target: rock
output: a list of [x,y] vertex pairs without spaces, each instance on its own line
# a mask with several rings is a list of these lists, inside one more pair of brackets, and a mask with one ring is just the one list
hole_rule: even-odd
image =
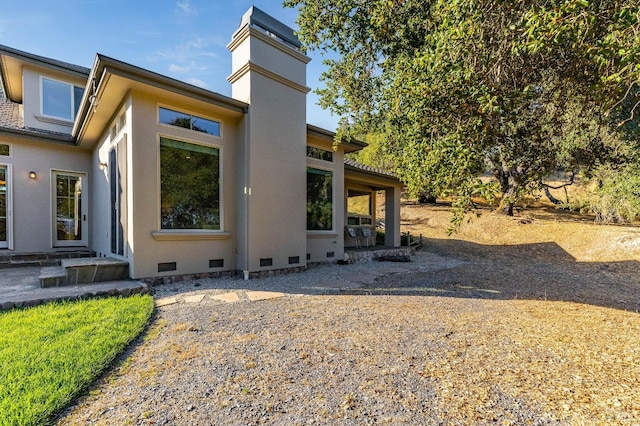
[[396,262],[410,262],[411,260],[410,256],[406,255],[382,255],[384,256],[380,256],[376,259],[379,261]]

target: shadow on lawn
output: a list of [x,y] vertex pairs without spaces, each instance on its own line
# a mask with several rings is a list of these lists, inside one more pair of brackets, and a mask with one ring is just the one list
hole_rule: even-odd
[[484,245],[458,240],[425,239],[426,252],[462,261],[450,269],[436,268],[432,271],[390,275],[379,278],[376,282],[347,292],[351,294],[417,294],[450,297],[506,300],[519,299],[567,301],[640,312],[640,262],[634,260],[618,262],[578,262],[556,243],[543,243],[503,246]]

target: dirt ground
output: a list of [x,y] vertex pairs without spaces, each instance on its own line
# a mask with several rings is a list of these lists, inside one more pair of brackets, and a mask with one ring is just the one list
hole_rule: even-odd
[[[640,225],[596,225],[591,217],[558,209],[542,204],[519,213],[514,217],[497,215],[486,209],[478,216],[465,221],[456,233],[446,236],[452,212],[447,204],[424,206],[408,203],[402,209],[402,230],[416,236],[423,235],[424,251],[458,258],[467,262],[454,271],[445,271],[425,278],[430,286],[455,288],[458,295],[510,299],[526,299],[571,301],[638,312],[640,308]],[[404,277],[393,285],[418,288],[425,277]],[[487,292],[473,291],[479,288],[494,289]]]
[[543,206],[509,218],[487,213],[462,226],[458,234],[445,236],[451,212],[446,205],[424,206],[403,205],[403,230],[423,237],[422,259],[441,266],[422,272],[387,274],[359,287],[317,295],[292,295],[269,301],[233,304],[170,305],[159,309],[149,332],[123,357],[123,361],[60,419],[59,424],[243,424],[303,425],[307,424],[500,425],[640,425],[640,229],[636,226],[597,226],[590,219]]

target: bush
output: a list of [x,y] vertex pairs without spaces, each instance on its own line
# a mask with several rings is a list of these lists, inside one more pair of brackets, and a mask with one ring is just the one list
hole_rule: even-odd
[[603,223],[629,223],[634,221],[640,217],[640,165],[630,165],[618,170],[608,167],[602,167],[598,172],[595,178],[598,180],[598,186],[596,192],[589,200],[588,205],[591,211],[596,217],[596,222]]

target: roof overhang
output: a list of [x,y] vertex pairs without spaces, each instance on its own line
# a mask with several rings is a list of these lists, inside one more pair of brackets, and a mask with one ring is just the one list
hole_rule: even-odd
[[14,102],[21,103],[23,95],[23,87],[22,83],[23,69],[26,66],[41,70],[64,74],[72,78],[85,80],[91,71],[87,68],[25,52],[5,46],[0,45],[0,74],[4,87],[4,91],[7,98]]
[[71,133],[76,137],[78,145],[95,143],[112,119],[122,101],[130,91],[136,90],[160,97],[170,96],[175,99],[181,97],[190,102],[202,103],[224,112],[225,115],[240,116],[248,112],[248,104],[225,96],[127,63],[99,54],[96,58],[90,74],[80,107],[79,113]]
[[[329,140],[336,141],[336,133],[330,131],[313,125],[307,124],[307,134],[315,136],[320,138]],[[360,141],[356,139],[352,139],[348,140],[344,138],[339,141],[342,146],[345,153],[349,153],[361,150],[367,146],[365,142]]]
[[397,177],[379,170],[353,162],[349,162],[345,161],[344,170],[345,179],[367,185],[376,190],[380,190],[392,187],[402,187],[404,185]]
[[75,139],[70,135],[48,132],[48,133],[32,131],[28,129],[17,129],[2,127],[0,127],[0,136],[12,137],[40,142],[57,143],[67,145],[75,145]]

